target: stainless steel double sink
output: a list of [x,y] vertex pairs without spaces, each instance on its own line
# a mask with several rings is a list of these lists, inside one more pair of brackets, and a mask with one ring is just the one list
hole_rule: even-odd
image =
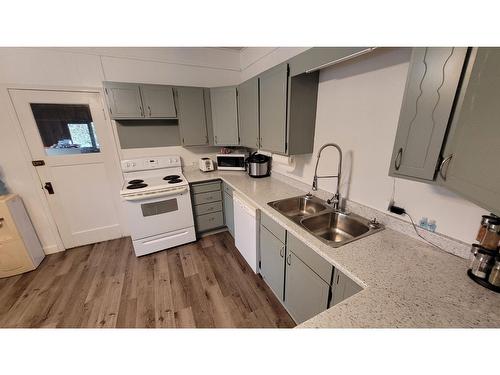
[[267,204],[294,222],[301,226],[316,237],[322,241],[333,247],[339,247],[345,244],[385,229],[382,225],[352,213],[346,213],[334,210],[328,206],[326,202],[314,196],[310,197],[304,195],[270,202]]

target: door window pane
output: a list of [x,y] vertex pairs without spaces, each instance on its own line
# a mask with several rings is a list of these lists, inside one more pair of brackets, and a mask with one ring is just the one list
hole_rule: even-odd
[[100,147],[91,115],[89,106],[80,104],[56,104],[30,103],[31,107],[46,154],[51,156],[56,155],[60,155],[90,153],[100,152]]

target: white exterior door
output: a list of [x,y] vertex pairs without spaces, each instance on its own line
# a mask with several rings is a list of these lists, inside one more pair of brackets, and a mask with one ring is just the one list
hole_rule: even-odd
[[122,233],[119,217],[119,193],[121,182],[112,140],[112,132],[107,128],[102,105],[99,94],[90,92],[46,91],[38,90],[9,90],[23,133],[33,160],[43,165],[35,166],[51,212],[65,248],[73,247],[120,237]]

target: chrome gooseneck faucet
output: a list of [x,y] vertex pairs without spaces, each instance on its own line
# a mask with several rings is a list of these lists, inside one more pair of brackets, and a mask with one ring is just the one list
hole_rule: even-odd
[[[332,205],[335,210],[341,210],[340,205],[341,207],[340,184],[341,177],[342,159],[342,151],[339,145],[332,143],[327,143],[320,148],[318,152],[317,158],[314,175],[312,186],[312,191],[317,191],[318,185],[318,178],[337,178],[337,187],[336,192],[332,198],[327,200],[327,203]],[[317,173],[318,166],[320,159],[322,151],[328,147],[333,147],[337,149],[339,153],[339,157],[338,170],[337,175],[332,175],[318,176]]]

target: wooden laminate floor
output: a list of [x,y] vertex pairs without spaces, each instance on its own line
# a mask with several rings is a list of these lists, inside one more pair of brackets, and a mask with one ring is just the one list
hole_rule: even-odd
[[233,239],[226,231],[202,239],[196,242],[142,257],[136,258],[129,237],[90,245],[47,256],[37,270],[21,275],[0,280],[0,327],[244,327],[294,327],[293,321],[260,276],[255,275],[235,248]]

